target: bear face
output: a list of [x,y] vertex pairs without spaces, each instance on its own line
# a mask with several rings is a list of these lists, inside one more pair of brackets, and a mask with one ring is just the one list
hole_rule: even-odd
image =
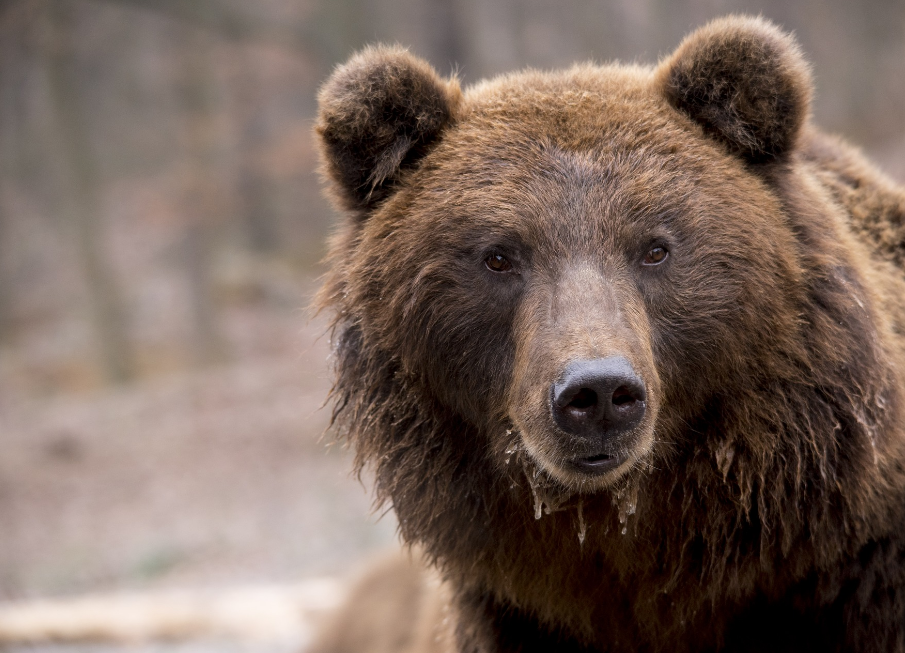
[[[332,243],[330,272],[319,301],[336,312],[336,418],[355,447],[358,465],[374,464],[378,497],[392,502],[405,540],[421,543],[454,584],[467,621],[489,619],[487,601],[499,602],[501,612],[543,624],[560,639],[601,646],[612,633],[667,651],[669,638],[695,622],[707,647],[718,647],[725,622],[761,593],[778,598],[817,570],[856,568],[860,547],[888,534],[901,515],[905,474],[901,403],[905,313],[901,270],[872,258],[875,238],[853,223],[854,208],[838,200],[846,183],[828,160],[838,152],[808,123],[809,71],[791,38],[760,19],[727,18],[699,30],[656,68],[586,65],[555,73],[528,71],[481,83],[463,94],[455,80],[442,80],[428,65],[397,48],[370,48],[339,68],[323,88],[318,125],[324,171],[336,202],[351,214]],[[904,237],[902,209],[889,209],[881,239]],[[824,603],[848,581],[841,570],[820,592]],[[634,540],[624,539],[626,517],[637,512]],[[779,560],[795,552],[794,571],[778,573]],[[464,634],[462,649],[486,636]],[[576,559],[595,569],[589,581]],[[667,591],[679,608],[660,605]],[[905,206],[893,190],[886,204]]]
[[[793,288],[797,270],[777,216],[776,200],[730,156],[712,152],[726,160],[722,169],[696,164],[694,135],[682,137],[668,120],[648,121],[644,138],[609,140],[623,128],[613,116],[652,112],[652,107],[614,106],[606,89],[583,84],[580,111],[602,116],[581,135],[549,128],[564,119],[559,108],[540,110],[533,130],[501,106],[481,107],[448,131],[418,173],[417,185],[401,189],[393,201],[405,204],[404,220],[389,210],[375,214],[363,225],[349,286],[367,288],[371,296],[358,299],[364,336],[392,340],[382,346],[398,355],[401,369],[448,407],[488,432],[501,434],[514,426],[530,456],[546,471],[567,484],[599,485],[626,471],[652,449],[655,426],[690,415],[658,416],[662,392],[670,395],[666,410],[688,406],[720,384],[734,360],[718,360],[740,347],[749,352],[765,332],[781,334],[789,329],[783,293],[764,294],[762,288]],[[587,410],[559,405],[555,386],[564,383],[570,366],[593,360],[604,366],[621,359],[625,372]],[[629,428],[614,427],[612,414],[592,414],[609,402],[617,416],[624,406],[614,402],[635,377]],[[578,82],[569,75],[549,91],[567,102]],[[481,137],[493,122],[517,126],[492,132],[505,147]],[[501,90],[506,103],[521,104],[515,88]],[[583,461],[607,455],[603,465]],[[462,157],[463,142],[468,143],[468,158]],[[607,381],[586,379],[590,386]]]
[[[605,486],[656,454],[654,442],[674,439],[677,426],[693,418],[710,395],[765,373],[756,367],[765,360],[796,357],[798,289],[802,272],[793,237],[776,194],[750,166],[782,156],[796,139],[807,109],[808,81],[805,67],[787,38],[757,22],[741,23],[731,39],[720,29],[700,35],[654,72],[641,69],[581,67],[558,74],[527,73],[480,86],[463,102],[456,88],[400,50],[371,50],[349,64],[325,90],[320,131],[331,148],[324,159],[348,197],[365,189],[366,214],[356,227],[354,258],[344,269],[364,340],[397,360],[399,372],[432,398],[487,433],[517,433],[518,442],[541,470],[570,488],[583,491]],[[368,147],[352,147],[340,138],[329,108],[375,102],[387,104],[356,125]],[[379,150],[371,164],[343,167],[348,151]],[[374,87],[422,108],[396,107],[384,97],[372,98]],[[412,121],[395,143],[392,122],[410,114]],[[415,166],[404,166],[410,148],[422,151]],[[368,180],[399,175],[387,188]],[[510,449],[514,442],[498,437],[490,446]],[[763,79],[750,77],[752,60]]]

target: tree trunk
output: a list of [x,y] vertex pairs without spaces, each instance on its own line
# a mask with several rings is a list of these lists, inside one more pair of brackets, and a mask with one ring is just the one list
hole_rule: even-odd
[[95,333],[100,362],[109,382],[123,382],[134,377],[134,364],[125,322],[125,311],[119,288],[105,252],[99,197],[100,183],[88,136],[86,123],[78,92],[78,82],[74,66],[73,27],[69,4],[63,0],[52,0],[47,3],[50,38],[46,61],[48,77],[58,134],[61,159],[65,169],[67,187],[60,204],[63,222],[71,226],[89,293],[88,304]]
[[219,218],[228,208],[224,191],[217,184],[215,173],[218,146],[221,138],[214,112],[214,91],[209,40],[206,35],[195,31],[189,40],[185,54],[181,92],[185,117],[185,136],[188,158],[185,191],[185,209],[186,229],[184,237],[185,262],[190,294],[193,338],[192,349],[196,365],[206,365],[220,362],[226,359],[226,344],[221,332],[213,290],[213,255],[218,226],[223,227],[223,220]]

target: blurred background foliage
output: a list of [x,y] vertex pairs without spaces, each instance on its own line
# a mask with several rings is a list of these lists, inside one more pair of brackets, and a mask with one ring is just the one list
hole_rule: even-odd
[[255,0],[1,0],[0,5],[0,389],[34,395],[84,391],[179,370],[233,361],[246,354],[273,353],[287,342],[259,337],[236,323],[237,313],[257,309],[297,310],[291,286],[314,274],[334,215],[320,196],[311,133],[317,86],[335,65],[366,42],[402,42],[447,74],[456,71],[465,84],[517,67],[561,67],[581,59],[653,62],[671,50],[688,30],[712,17],[731,12],[760,13],[796,32],[814,67],[818,91],[814,114],[822,126],[850,137],[901,180],[905,173],[905,0],[725,0]]

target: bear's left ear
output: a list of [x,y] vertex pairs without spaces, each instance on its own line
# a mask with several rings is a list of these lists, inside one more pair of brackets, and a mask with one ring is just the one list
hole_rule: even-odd
[[752,162],[761,163],[776,159],[792,149],[808,116],[812,85],[809,67],[792,37],[764,19],[738,16],[730,16],[710,23],[686,37],[674,53],[657,68],[657,80],[669,102],[703,126],[706,132],[723,142],[731,151]]
[[443,80],[429,64],[399,47],[372,46],[358,53],[335,71],[322,88],[319,95],[319,113],[315,129],[320,141],[322,164],[327,177],[333,182],[338,199],[347,208],[365,215],[392,192],[393,184],[401,170],[416,163],[451,121],[454,110],[461,98],[461,91],[455,79]]

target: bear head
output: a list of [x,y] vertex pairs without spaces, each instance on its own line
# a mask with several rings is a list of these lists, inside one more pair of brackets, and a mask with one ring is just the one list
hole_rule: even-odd
[[[807,130],[811,84],[809,70],[792,38],[762,19],[732,17],[716,21],[691,35],[657,67],[580,65],[556,74],[529,70],[477,84],[463,94],[456,79],[442,79],[428,64],[397,47],[369,47],[338,68],[321,90],[317,131],[325,176],[336,203],[351,215],[332,242],[329,275],[319,301],[336,311],[337,415],[356,447],[360,463],[376,463],[378,492],[392,500],[404,523],[437,469],[512,480],[510,458],[521,458],[530,477],[567,494],[592,494],[649,472],[690,448],[699,424],[721,413],[720,466],[730,467],[736,445],[755,459],[771,449],[786,417],[801,408],[782,387],[820,382],[806,377],[856,359],[849,372],[864,395],[881,393],[880,382],[866,377],[881,354],[870,314],[870,299],[836,237],[808,225],[844,222],[840,214],[812,216],[809,205],[825,201],[796,175],[796,156]],[[847,307],[812,317],[808,307],[819,302]],[[828,404],[849,402],[827,388]]]

